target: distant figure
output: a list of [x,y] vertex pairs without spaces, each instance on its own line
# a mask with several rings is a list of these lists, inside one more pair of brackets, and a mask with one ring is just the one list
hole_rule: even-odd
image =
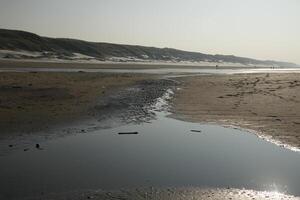
[[218,69],[218,67],[220,66],[216,65],[216,69]]

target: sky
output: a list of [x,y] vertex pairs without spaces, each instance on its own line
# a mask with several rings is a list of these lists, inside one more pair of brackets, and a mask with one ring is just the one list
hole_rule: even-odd
[[167,47],[212,54],[221,54],[242,56],[267,60],[282,60],[300,64],[300,0],[0,0],[0,28],[15,29],[29,31],[44,36],[82,39],[90,41],[140,45],[160,47]]

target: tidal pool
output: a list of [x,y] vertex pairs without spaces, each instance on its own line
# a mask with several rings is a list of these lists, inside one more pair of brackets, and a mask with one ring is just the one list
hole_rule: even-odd
[[[98,130],[94,132],[67,136],[59,139],[47,141],[40,144],[42,149],[32,148],[28,151],[16,151],[0,157],[0,199],[10,199],[56,192],[72,191],[86,189],[109,189],[130,188],[147,186],[164,187],[198,186],[202,187],[241,188],[260,190],[277,191],[300,196],[300,154],[265,141],[246,131],[223,127],[216,125],[209,125],[185,122],[169,118],[165,112],[156,112],[157,118],[149,123],[144,123],[137,125],[127,125],[115,128]],[[119,135],[118,132],[137,131],[138,135]]]

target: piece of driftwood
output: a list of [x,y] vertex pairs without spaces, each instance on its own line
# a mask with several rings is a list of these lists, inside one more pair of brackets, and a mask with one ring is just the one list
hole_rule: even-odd
[[192,132],[196,132],[200,133],[202,131],[200,130],[189,130]]
[[138,134],[138,132],[120,132],[117,134],[122,135],[131,135]]

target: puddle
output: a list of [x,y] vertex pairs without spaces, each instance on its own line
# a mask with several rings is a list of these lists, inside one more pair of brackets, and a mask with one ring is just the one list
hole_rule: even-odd
[[[130,124],[114,128],[102,129],[86,134],[72,135],[40,143],[40,149],[33,147],[27,151],[20,150],[0,157],[0,198],[9,199],[53,193],[90,189],[102,189],[107,190],[125,188],[147,187],[151,186],[158,187],[183,187],[190,186],[197,187],[242,188],[258,190],[276,191],[294,195],[300,196],[300,154],[265,141],[246,131],[222,127],[222,126],[185,122],[169,118],[163,108],[166,103],[163,97],[157,105],[157,109],[153,111],[157,116],[148,123]],[[138,134],[126,135],[119,135],[120,132],[138,132]],[[167,93],[165,98],[169,98]]]

